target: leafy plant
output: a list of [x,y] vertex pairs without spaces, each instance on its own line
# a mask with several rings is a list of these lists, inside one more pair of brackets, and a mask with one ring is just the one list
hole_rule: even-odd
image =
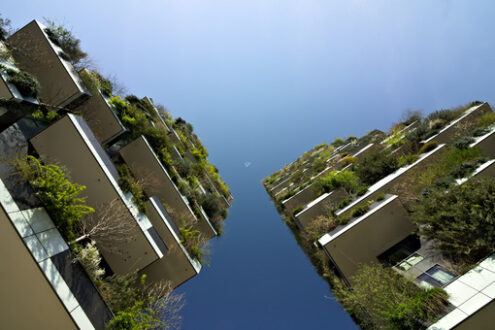
[[94,209],[85,204],[85,198],[78,196],[85,190],[85,186],[70,182],[60,167],[54,164],[44,165],[36,158],[32,156],[28,156],[24,159],[15,159],[15,165],[20,175],[32,185],[36,192],[36,195],[44,205],[60,232],[66,237],[68,241],[72,241],[75,237],[75,231],[81,220],[84,215],[94,212]]
[[459,149],[468,149],[471,144],[475,141],[475,139],[471,137],[463,137],[455,142],[455,147]]
[[353,164],[357,162],[358,161],[357,157],[351,156],[347,156],[343,158],[340,161],[341,166],[344,167],[350,164]]
[[410,153],[412,154],[403,155],[399,156],[398,161],[398,166],[399,168],[413,163],[420,157],[416,154]]
[[354,191],[359,185],[359,178],[351,171],[333,171],[328,174],[322,177],[315,181],[313,188],[316,194],[327,193],[335,189],[342,187],[348,192]]
[[392,155],[380,151],[376,151],[371,153],[360,160],[354,167],[355,172],[360,179],[362,183],[370,185],[376,182],[386,176],[394,172],[398,167],[398,162],[396,158]]
[[378,328],[395,329],[418,329],[424,327],[424,323],[434,321],[440,314],[446,310],[448,296],[442,288],[435,288],[424,290],[418,287],[401,275],[388,268],[378,265],[363,265],[350,281],[354,284],[352,290],[342,286],[337,288],[339,299],[347,309],[364,308]]
[[491,111],[482,115],[478,120],[477,125],[482,128],[488,127],[495,123],[495,113]]
[[491,129],[486,127],[480,127],[475,129],[474,129],[472,133],[473,136],[476,137],[482,136],[491,132]]
[[437,148],[438,144],[436,141],[430,141],[425,144],[420,148],[418,153],[421,154],[429,152]]
[[126,164],[122,164],[117,167],[119,172],[119,185],[125,193],[131,193],[133,197],[131,198],[136,205],[139,211],[146,214],[146,209],[145,205],[146,199],[143,188],[135,179],[131,173],[129,168]]
[[322,216],[320,216],[315,219],[307,226],[305,228],[309,240],[313,241],[318,239],[325,234],[333,230],[337,226],[337,222],[334,218]]
[[459,186],[455,185],[450,187],[447,191],[443,189],[431,189],[423,196],[415,207],[412,219],[421,227],[421,234],[438,242],[440,249],[452,255],[464,257],[481,250],[492,250],[495,245],[495,182],[493,178],[485,179],[478,179],[474,178]]
[[350,216],[353,217],[359,217],[365,214],[369,211],[369,204],[363,204],[365,205],[357,206],[350,212]]
[[36,98],[40,91],[40,87],[39,83],[36,78],[27,72],[14,70],[0,64],[0,70],[1,70],[7,73],[8,77],[7,81],[15,86],[18,90],[23,96],[28,97]]
[[81,50],[80,45],[80,40],[73,36],[72,32],[62,25],[57,25],[55,22],[45,18],[45,20],[48,26],[45,30],[50,40],[61,48],[65,54],[64,55],[72,64],[77,66],[81,61],[87,57],[87,54]]

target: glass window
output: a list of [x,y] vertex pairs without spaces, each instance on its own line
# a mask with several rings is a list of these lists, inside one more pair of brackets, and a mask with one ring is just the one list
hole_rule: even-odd
[[435,265],[435,266],[429,269],[426,273],[432,277],[436,280],[440,282],[444,285],[445,285],[449,283],[454,279],[455,275],[447,271],[440,266],[439,265]]

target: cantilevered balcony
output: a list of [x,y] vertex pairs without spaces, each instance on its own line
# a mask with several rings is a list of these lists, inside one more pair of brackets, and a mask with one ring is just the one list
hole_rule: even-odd
[[309,203],[299,212],[295,214],[295,218],[298,223],[301,227],[306,227],[314,220],[319,216],[328,216],[330,209],[335,208],[339,202],[346,198],[350,196],[343,188],[340,188],[323,194],[314,200]]
[[218,234],[207,217],[203,216],[197,218],[192,209],[187,198],[182,195],[172,180],[168,172],[157,157],[155,153],[143,135],[120,150],[120,154],[130,169],[136,179],[141,182],[145,193],[149,196],[156,196],[162,201],[175,224],[180,227],[186,224],[191,224],[207,238],[211,238]]
[[[446,144],[441,144],[434,149],[421,155],[418,160],[397,170],[369,187],[368,191],[362,196],[357,198],[344,208],[337,211],[335,216],[342,217],[348,216],[355,207],[363,205],[369,200],[373,199],[380,194],[396,190],[400,190],[400,185],[405,182],[411,179],[416,173],[437,160]],[[399,194],[399,198],[405,203],[404,197]]]
[[37,79],[42,87],[39,97],[42,102],[50,105],[69,108],[79,103],[88,97],[89,93],[78,74],[71,64],[64,57],[63,50],[50,39],[47,33],[46,27],[38,21],[34,20],[17,31],[9,37],[7,41],[14,57],[21,69],[34,75]]
[[85,102],[76,108],[74,112],[83,116],[85,120],[88,124],[96,137],[101,144],[109,143],[117,138],[126,131],[126,129],[121,122],[109,101],[108,97],[102,94],[99,90],[95,89],[92,96]]
[[466,135],[466,132],[470,132],[474,128],[476,127],[477,123],[476,119],[480,117],[484,114],[492,111],[487,102],[481,104],[475,105],[466,110],[463,115],[453,121],[441,129],[438,133],[421,142],[423,143],[427,143],[431,141],[435,141],[439,143],[451,143],[455,141],[461,137]]
[[44,208],[20,209],[0,179],[0,258],[4,265],[0,274],[0,290],[2,294],[0,316],[3,325],[8,325],[8,329],[104,329],[106,324],[113,316],[97,290],[80,264],[73,261],[67,244],[62,237]]
[[163,247],[163,242],[157,241],[152,236],[153,227],[146,215],[139,213],[130,196],[124,194],[118,184],[118,174],[113,164],[83,119],[70,113],[34,137],[30,141],[44,162],[60,164],[69,170],[71,179],[75,182],[86,186],[84,193],[87,197],[87,204],[95,208],[97,213],[102,212],[117,213],[122,220],[135,225],[130,235],[134,238],[130,241],[109,242],[103,239],[97,240],[96,242],[106,261],[114,272],[121,274],[139,270],[162,257],[167,252]]
[[475,138],[475,141],[469,146],[472,147],[479,147],[487,156],[495,158],[495,128],[491,128],[487,133],[481,136]]
[[176,225],[161,202],[158,197],[152,197],[146,203],[146,209],[148,217],[159,235],[168,249],[168,253],[162,258],[144,268],[141,272],[147,275],[147,281],[154,282],[164,280],[171,281],[171,286],[174,288],[198,274],[201,269],[201,263],[196,259],[191,257],[180,241],[180,233]]
[[386,195],[383,200],[375,202],[369,206],[369,210],[364,215],[352,218],[345,224],[337,226],[336,228],[319,239],[319,243],[323,248],[340,273],[348,282],[352,284],[351,278],[357,271],[361,265],[379,261],[378,256],[408,236],[416,227],[409,221],[407,212],[396,195]]

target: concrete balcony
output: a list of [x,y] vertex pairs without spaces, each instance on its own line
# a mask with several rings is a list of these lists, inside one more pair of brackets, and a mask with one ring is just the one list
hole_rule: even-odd
[[311,202],[306,205],[300,212],[295,215],[295,219],[302,228],[306,227],[315,219],[319,216],[328,216],[330,209],[336,208],[339,202],[346,198],[350,196],[342,187],[333,191],[323,194]]
[[0,291],[2,295],[0,302],[0,316],[2,323],[10,329],[104,329],[106,324],[113,316],[106,304],[80,264],[73,262],[68,246],[62,237],[44,208],[26,209],[21,210],[0,179],[0,259],[2,263],[2,270],[0,274]]
[[171,281],[171,286],[174,288],[185,282],[199,273],[201,269],[201,263],[196,259],[191,257],[180,241],[180,232],[158,197],[152,197],[146,203],[146,209],[148,217],[168,249],[168,253],[162,258],[144,268],[141,272],[147,275],[147,281],[154,282],[165,280]]
[[344,225],[340,225],[333,230],[322,237],[318,241],[325,251],[340,273],[352,285],[351,278],[357,271],[361,264],[367,264],[380,261],[377,259],[381,254],[401,241],[415,230],[415,226],[409,221],[407,212],[396,195],[386,195],[385,199],[372,204],[366,214],[358,217],[352,218]]
[[97,245],[106,261],[115,273],[122,274],[141,269],[162,257],[166,252],[162,241],[154,239],[152,225],[146,215],[140,213],[132,201],[132,197],[124,194],[118,184],[118,173],[113,164],[83,119],[70,113],[29,140],[44,162],[59,164],[68,169],[72,181],[86,186],[84,193],[87,197],[87,204],[95,208],[97,212],[105,212],[110,205],[112,209],[112,213],[119,214],[122,220],[133,224],[134,228],[130,236],[134,236],[131,241],[110,242],[102,239],[96,241]]
[[192,224],[194,228],[198,230],[207,238],[212,238],[218,234],[207,217],[203,217],[197,218],[188,202],[187,198],[182,195],[172,180],[168,172],[161,163],[144,136],[142,136],[121,149],[120,154],[130,169],[136,179],[141,182],[145,193],[149,196],[157,196],[162,202],[171,216],[175,224],[179,227],[184,226],[183,221],[187,224]]
[[126,131],[126,129],[121,122],[109,101],[109,98],[101,93],[100,91],[96,90],[88,100],[74,110],[74,112],[83,116],[85,120],[88,124],[96,137],[101,144],[104,144],[113,141]]
[[495,159],[492,159],[482,164],[473,171],[475,172],[471,173],[468,177],[456,180],[458,185],[462,184],[470,179],[474,177],[477,178],[494,178],[495,176]]
[[474,142],[469,146],[471,147],[479,147],[487,156],[495,158],[495,128],[492,128],[491,131],[484,135],[479,137],[476,137]]
[[34,75],[41,85],[41,91],[39,97],[42,102],[54,106],[71,108],[86,99],[90,95],[78,74],[71,64],[60,55],[64,52],[59,46],[52,42],[45,31],[46,27],[38,21],[34,20],[10,36],[7,41],[14,57],[21,69]]
[[[364,195],[356,199],[344,208],[337,211],[335,216],[344,217],[349,215],[353,208],[363,205],[369,200],[374,199],[381,193],[387,193],[393,190],[399,190],[399,186],[400,184],[409,180],[418,172],[436,160],[441,154],[445,144],[441,144],[434,149],[421,155],[418,160],[411,164],[398,169],[393,173],[373,184]],[[407,202],[403,197],[399,193],[399,197],[403,203]]]
[[466,135],[467,132],[470,132],[476,127],[477,123],[476,119],[480,117],[484,114],[493,111],[486,102],[481,104],[473,106],[465,111],[464,114],[441,129],[439,133],[421,142],[423,143],[427,143],[431,141],[435,141],[439,143],[450,143],[454,142],[458,139]]

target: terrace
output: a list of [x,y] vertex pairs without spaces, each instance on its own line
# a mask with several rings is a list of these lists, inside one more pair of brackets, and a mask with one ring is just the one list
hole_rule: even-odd
[[140,212],[132,201],[132,197],[123,193],[118,184],[118,174],[112,162],[100,145],[83,119],[72,114],[68,114],[29,140],[34,148],[43,160],[52,163],[57,163],[69,169],[72,180],[86,186],[87,204],[95,208],[97,213],[106,211],[108,207],[112,206],[112,212],[118,213],[122,220],[134,224],[131,235],[135,238],[129,242],[108,242],[104,240],[96,241],[99,249],[112,270],[116,273],[123,274],[141,269],[162,257],[167,251],[163,249],[163,242],[154,239],[152,235],[153,227],[146,215]]
[[20,209],[1,179],[0,182],[0,212],[1,258],[6,265],[14,265],[18,267],[5,267],[0,275],[1,282],[10,284],[4,287],[2,292],[3,300],[1,317],[3,322],[13,328],[23,328],[104,329],[104,324],[111,319],[113,315],[80,264],[72,262],[68,246],[44,208]]
[[492,111],[487,102],[481,104],[475,105],[466,110],[463,115],[453,121],[444,127],[436,134],[421,142],[425,144],[431,141],[435,141],[439,143],[450,143],[456,140],[461,135],[465,135],[463,132],[474,128],[476,121],[475,119],[479,117],[488,112]]
[[164,204],[175,224],[179,227],[189,224],[193,224],[194,228],[198,230],[207,238],[211,238],[218,235],[205,213],[201,212],[202,216],[198,219],[194,213],[186,197],[181,194],[168,172],[163,166],[152,149],[145,137],[142,136],[121,149],[120,154],[130,169],[136,179],[141,182],[145,193],[149,196],[157,196]]
[[361,264],[368,264],[374,262],[378,262],[378,257],[384,252],[402,240],[409,235],[415,230],[415,226],[410,222],[407,212],[396,195],[386,195],[383,200],[377,201],[369,205],[369,209],[364,215],[353,217],[346,223],[338,226],[330,232],[321,237],[318,241],[325,251],[342,276],[349,282],[353,274],[357,272]]
[[34,20],[11,35],[8,39],[8,43],[11,48],[13,56],[18,63],[21,69],[34,75],[42,87],[39,97],[44,103],[54,106],[71,108],[79,104],[85,100],[90,96],[89,92],[71,63],[64,59],[63,50],[50,39],[47,33],[47,27],[35,20]]
[[[392,189],[393,187],[410,178],[418,170],[434,162],[441,153],[441,151],[445,146],[445,144],[440,144],[432,150],[423,154],[413,163],[400,168],[393,173],[380,180],[371,186],[365,194],[358,198],[342,209],[336,212],[336,216],[341,217],[348,216],[353,208],[364,204],[369,200],[374,198],[381,193],[386,193]],[[399,196],[400,199],[403,196]]]

